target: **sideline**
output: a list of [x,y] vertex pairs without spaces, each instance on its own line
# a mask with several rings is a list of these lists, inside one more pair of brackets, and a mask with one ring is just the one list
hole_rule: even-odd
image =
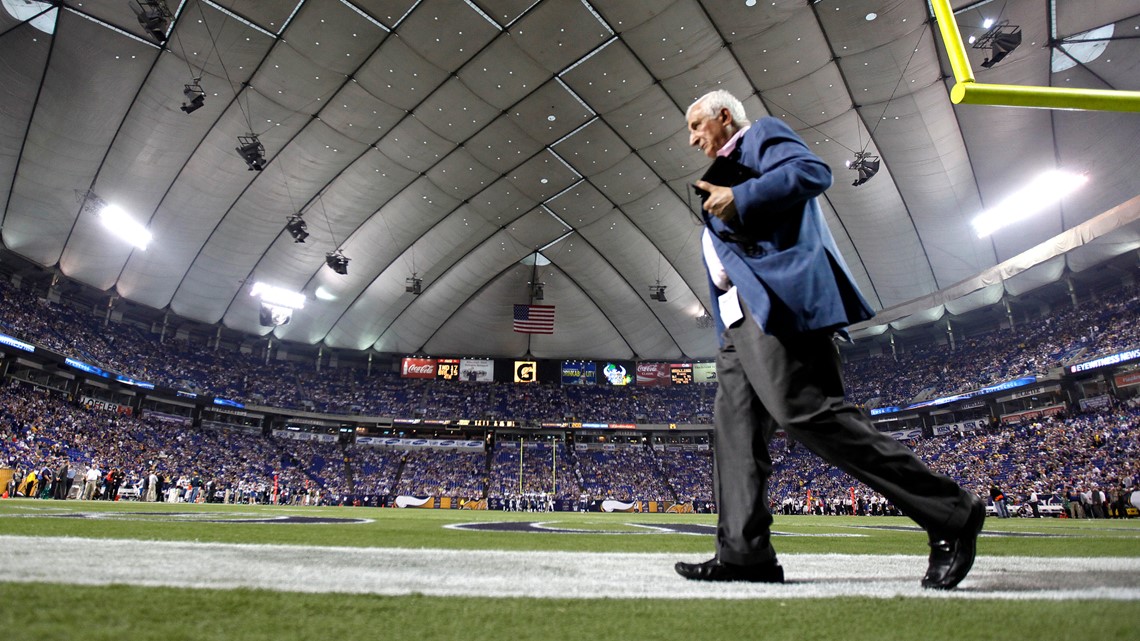
[[686,559],[673,554],[656,554],[324,547],[14,536],[0,536],[0,581],[103,585],[115,584],[223,589],[248,588],[295,592],[490,597],[703,599],[826,598],[838,596],[1064,600],[1083,599],[1140,600],[1140,558],[1097,558],[979,557],[972,573],[956,591],[944,592],[923,591],[918,584],[927,562],[924,557],[899,555],[791,554],[780,556],[790,583],[782,585],[701,583],[683,580],[672,571],[673,562]]

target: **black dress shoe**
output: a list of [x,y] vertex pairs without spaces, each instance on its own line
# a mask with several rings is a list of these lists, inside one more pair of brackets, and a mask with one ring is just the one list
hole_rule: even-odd
[[782,567],[776,560],[754,565],[738,565],[721,562],[715,557],[703,563],[695,563],[676,562],[675,567],[676,572],[686,579],[705,581],[739,581],[769,583],[784,583],[784,576]]
[[946,536],[932,536],[930,543],[931,549],[927,571],[921,582],[922,588],[946,590],[956,587],[966,576],[972,567],[976,553],[976,543],[985,518],[985,504],[975,497],[972,502],[970,515],[961,531],[954,535]]

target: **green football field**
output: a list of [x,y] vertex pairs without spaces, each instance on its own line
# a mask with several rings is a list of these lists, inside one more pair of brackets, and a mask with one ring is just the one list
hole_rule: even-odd
[[365,639],[846,639],[1140,639],[1140,520],[1073,521],[1052,519],[987,520],[974,572],[954,593],[924,593],[917,584],[925,565],[925,535],[905,519],[886,517],[776,517],[774,541],[790,582],[784,585],[712,584],[685,581],[672,573],[672,562],[703,560],[712,554],[714,515],[514,513],[443,510],[188,505],[0,500],[0,630],[10,639]]

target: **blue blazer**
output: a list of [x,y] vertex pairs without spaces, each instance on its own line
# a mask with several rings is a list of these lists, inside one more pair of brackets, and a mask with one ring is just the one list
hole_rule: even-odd
[[[732,187],[738,218],[727,223],[706,213],[704,217],[712,232],[712,244],[741,300],[765,333],[777,336],[819,330],[838,329],[870,318],[875,314],[858,289],[834,241],[816,199],[832,184],[831,170],[788,125],[775,118],[765,116],[744,133],[730,157],[756,172],[758,176]],[[723,292],[709,278],[713,312],[720,341],[724,330],[716,297]],[[725,241],[721,236],[731,238],[748,237],[747,243]]]

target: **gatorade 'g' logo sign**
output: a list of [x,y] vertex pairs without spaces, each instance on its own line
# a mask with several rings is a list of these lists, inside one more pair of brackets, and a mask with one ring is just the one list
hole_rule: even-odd
[[532,361],[515,361],[514,372],[514,382],[519,383],[532,383],[537,381],[537,371],[536,362]]

